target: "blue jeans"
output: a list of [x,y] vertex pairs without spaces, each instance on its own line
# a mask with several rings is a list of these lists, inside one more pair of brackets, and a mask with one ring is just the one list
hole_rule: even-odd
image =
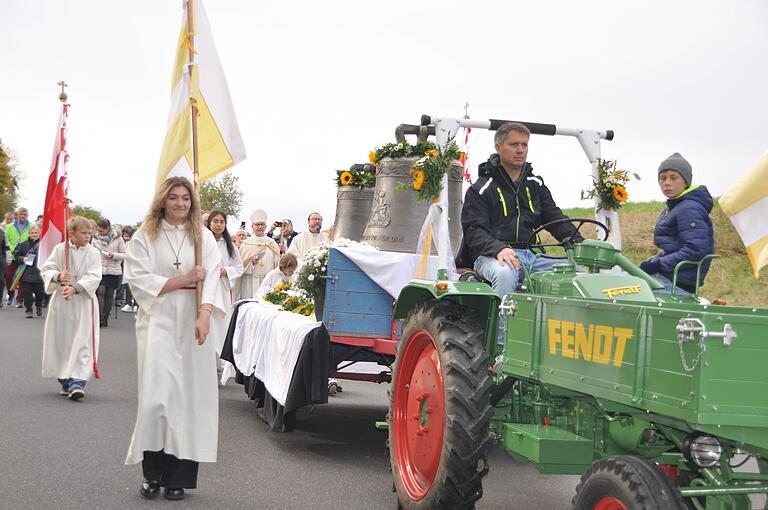
[[85,380],[72,379],[66,378],[68,379],[58,379],[58,381],[63,387],[65,386],[69,389],[79,388],[80,389],[84,389],[86,382]]
[[[517,291],[519,285],[523,280],[524,274],[523,266],[518,270],[506,265],[501,265],[495,257],[479,256],[474,263],[474,268],[477,273],[490,282],[493,290],[503,298],[507,294]],[[553,265],[564,262],[563,260],[549,259],[538,257],[530,250],[516,249],[515,251],[521,264],[531,273],[552,269]],[[505,322],[501,319],[499,324],[497,344],[504,345]]]

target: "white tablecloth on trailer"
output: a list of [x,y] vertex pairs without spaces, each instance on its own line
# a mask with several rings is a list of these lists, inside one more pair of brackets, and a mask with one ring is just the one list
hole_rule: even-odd
[[[355,247],[341,247],[335,248],[357,265],[364,273],[394,298],[397,298],[403,287],[413,278],[421,260],[421,256],[416,254],[385,251],[381,251],[369,246],[357,246]],[[438,260],[437,255],[428,257],[425,279],[437,280]]]
[[236,366],[243,375],[256,377],[264,383],[266,389],[280,404],[284,406],[294,370],[306,335],[321,324],[306,316],[280,310],[275,305],[258,300],[252,300],[241,305],[239,311],[232,339],[232,348]]

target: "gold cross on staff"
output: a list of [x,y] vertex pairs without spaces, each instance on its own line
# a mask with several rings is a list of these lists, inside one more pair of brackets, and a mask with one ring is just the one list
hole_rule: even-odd
[[67,99],[67,95],[64,88],[68,86],[63,80],[57,83],[59,84],[57,85],[61,86],[61,92],[59,96],[60,101],[65,103]]
[[469,103],[467,102],[466,102],[464,107],[465,113],[464,119],[468,119],[470,118],[468,114]]

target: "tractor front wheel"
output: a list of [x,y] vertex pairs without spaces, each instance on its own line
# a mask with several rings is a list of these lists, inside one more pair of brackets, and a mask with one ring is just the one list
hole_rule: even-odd
[[685,509],[680,496],[667,476],[655,465],[639,457],[627,456],[617,456],[599,460],[593,463],[582,476],[572,502],[574,510],[681,510]]
[[487,368],[489,355],[483,348],[483,330],[472,311],[451,301],[432,301],[421,304],[409,315],[399,344],[393,371],[389,418],[389,456],[400,507],[406,510],[471,509],[482,494],[482,478],[488,471],[485,454],[490,435],[489,426],[493,411],[489,402],[491,383]]

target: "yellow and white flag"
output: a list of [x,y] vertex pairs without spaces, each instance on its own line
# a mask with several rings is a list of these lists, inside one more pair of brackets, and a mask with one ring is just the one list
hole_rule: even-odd
[[[184,4],[184,14],[173,73],[172,97],[167,130],[157,174],[156,184],[157,188],[170,176],[184,176],[193,180],[191,102],[194,101],[198,109],[197,125],[199,181],[206,180],[242,161],[246,155],[223,70],[217,53],[209,23],[201,0],[187,0]],[[192,7],[193,31],[189,31],[187,10]],[[193,41],[193,59],[190,63],[190,41]]]
[[746,252],[752,266],[755,278],[758,278],[760,269],[768,264],[768,207],[768,153],[766,153],[758,163],[739,181],[732,187],[718,200],[723,211],[730,219],[741,238],[746,248]]

